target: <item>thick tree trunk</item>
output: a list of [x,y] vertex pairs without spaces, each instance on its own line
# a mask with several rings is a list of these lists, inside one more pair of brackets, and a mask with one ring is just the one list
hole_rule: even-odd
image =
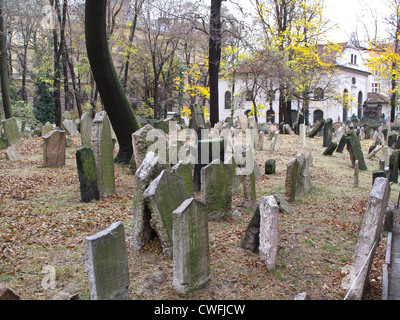
[[128,99],[119,80],[118,75],[115,69],[109,49],[107,39],[106,20],[107,0],[87,0],[85,10],[85,31],[87,52],[94,78],[105,108],[117,137],[120,149],[115,161],[122,163],[129,163],[133,153],[131,134],[141,128],[140,125],[131,107]]
[[222,28],[221,19],[221,6],[222,0],[211,0],[211,13],[210,26],[209,49],[209,73],[210,95],[210,122],[212,126],[219,122],[219,76],[221,53]]
[[3,15],[3,2],[4,1],[0,0],[0,68],[1,84],[2,94],[3,106],[6,120],[12,117],[11,106],[11,102],[9,89],[8,66],[7,56],[6,43],[4,24]]

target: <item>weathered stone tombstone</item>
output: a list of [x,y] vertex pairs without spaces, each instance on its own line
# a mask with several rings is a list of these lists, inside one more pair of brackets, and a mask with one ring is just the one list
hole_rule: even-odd
[[279,132],[277,131],[275,131],[274,136],[271,142],[269,151],[272,152],[276,151],[277,149],[277,145],[279,134]]
[[107,229],[85,239],[85,268],[88,275],[90,292],[92,300],[128,300],[129,296],[129,273],[127,253],[125,238],[124,227],[121,221],[113,224]]
[[41,136],[43,136],[50,132],[54,130],[54,126],[51,123],[47,122],[46,123],[43,127],[42,125],[42,131]]
[[92,132],[93,122],[91,115],[88,113],[84,113],[82,116],[80,125],[81,141],[82,147],[87,147],[91,148],[91,136]]
[[389,160],[389,181],[394,183],[398,183],[399,171],[399,156],[400,152],[398,150],[394,150],[392,154],[390,155]]
[[62,127],[68,134],[72,136],[75,135],[79,135],[79,132],[75,124],[72,120],[66,119],[62,122]]
[[158,155],[153,152],[148,152],[145,158],[135,173],[134,179],[133,216],[133,220],[131,238],[131,247],[135,250],[139,250],[151,240],[156,235],[150,224],[151,214],[144,198],[143,195],[145,191],[148,187],[152,179],[154,179],[166,168],[158,163]]
[[359,139],[358,138],[355,134],[354,131],[350,131],[345,135],[347,136],[346,140],[347,146],[347,148],[349,152],[352,164],[353,169],[354,167],[356,159],[357,160],[359,160],[359,169],[363,171],[367,170],[367,167],[365,163],[364,158]]
[[265,174],[270,175],[275,173],[276,171],[276,160],[274,159],[268,159],[265,163]]
[[190,106],[191,112],[191,117],[189,127],[193,129],[194,129],[197,133],[199,129],[206,129],[206,123],[204,115],[204,111],[203,106],[196,105],[192,105]]
[[16,145],[21,143],[21,134],[18,128],[17,122],[16,118],[9,118],[11,119],[2,120],[2,122],[4,133],[4,138],[8,141],[9,145]]
[[208,224],[207,211],[204,204],[192,198],[184,201],[173,213],[173,286],[175,290],[181,293],[186,293],[203,287],[209,280],[211,275],[210,266]]
[[298,162],[298,175],[296,183],[296,195],[303,196],[307,194],[311,191],[312,187],[311,181],[310,178],[308,162],[307,163],[306,155],[301,153],[296,154],[296,158]]
[[323,155],[326,156],[331,156],[335,151],[337,149],[338,145],[336,142],[331,142],[324,152]]
[[211,163],[201,169],[201,184],[202,202],[205,203],[207,209],[209,220],[216,220],[222,218],[230,217],[232,213],[232,192],[233,172],[229,165],[226,164],[219,160],[215,160]]
[[309,133],[308,137],[310,138],[314,138],[319,132],[323,127],[325,123],[325,120],[323,119],[321,119],[315,126],[311,132]]
[[378,146],[377,146],[367,155],[367,159],[370,159],[376,155],[382,148],[382,146],[380,145]]
[[347,139],[347,135],[345,134],[344,133],[339,141],[338,146],[336,150],[337,153],[343,153],[344,148],[345,148]]
[[20,154],[19,153],[16,149],[12,147],[8,147],[6,150],[6,159],[12,161],[18,161],[22,159]]
[[246,249],[244,250],[249,250],[254,253],[258,253],[259,251],[259,243],[260,221],[260,210],[258,205],[253,215],[243,236],[241,242],[241,248]]
[[298,160],[295,158],[290,158],[286,164],[287,168],[286,176],[285,181],[285,194],[286,200],[290,203],[291,203],[295,200],[296,194],[296,188],[298,172],[298,165],[299,167]]
[[97,182],[101,198],[107,197],[115,192],[114,160],[113,157],[113,144],[111,134],[111,124],[105,111],[97,113],[93,122],[91,139],[93,152],[96,161],[97,175]]
[[256,150],[259,151],[263,151],[264,141],[264,136],[265,136],[264,132],[260,131],[258,135],[258,141]]
[[245,204],[244,204],[247,209],[251,210],[255,210],[258,206],[256,198],[256,194],[255,177],[254,172],[253,170],[250,174],[246,175],[239,175],[238,178],[239,182],[242,186],[243,190]]
[[358,160],[355,161],[354,174],[354,187],[358,187],[359,185],[359,164]]
[[97,172],[95,160],[92,148],[87,147],[83,147],[76,150],[76,158],[78,174],[80,185],[81,197],[81,201],[86,203],[95,200],[100,200],[100,196],[97,183]]
[[146,139],[149,132],[150,131],[154,129],[151,125],[148,124],[143,127],[132,134],[133,155],[135,159],[137,168],[140,166],[147,153],[149,148],[152,143],[148,141]]
[[352,284],[346,296],[354,300],[361,300],[363,297],[371,268],[376,248],[378,244],[381,233],[383,229],[383,223],[390,195],[390,187],[388,179],[384,178],[376,178],[371,191],[370,197],[364,217],[358,240],[356,249],[353,260],[352,268],[357,276]]
[[193,164],[189,163],[184,163],[180,160],[176,165],[172,167],[172,171],[182,177],[185,183],[186,189],[189,194],[192,194],[194,190],[193,177]]
[[333,123],[331,118],[328,118],[324,125],[323,134],[323,147],[329,147],[332,142],[333,134],[333,126],[332,128]]
[[248,119],[246,115],[245,114],[241,114],[237,116],[237,119],[239,123],[240,128],[243,130],[249,129],[248,128]]
[[149,184],[143,195],[149,209],[151,217],[150,222],[151,227],[155,231],[162,246],[164,255],[172,257],[173,244],[172,243],[172,231],[173,221],[172,214],[185,200],[190,198],[192,196],[187,191],[183,178],[175,173],[165,170],[163,170],[160,175]]
[[259,254],[262,261],[266,264],[267,268],[271,271],[275,270],[276,264],[276,260],[278,245],[278,221],[279,207],[272,195],[267,197],[262,197],[260,200],[259,210],[260,212],[260,221],[259,244]]
[[299,132],[300,138],[301,147],[304,148],[306,147],[306,128],[305,124],[300,124],[299,128]]
[[54,130],[41,137],[43,140],[43,167],[50,168],[61,167],[65,165],[66,157],[66,132],[61,130]]

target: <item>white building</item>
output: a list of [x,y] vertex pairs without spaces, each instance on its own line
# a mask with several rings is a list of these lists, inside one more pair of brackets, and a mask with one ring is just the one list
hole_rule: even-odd
[[[369,59],[371,52],[355,47],[350,43],[342,44],[342,53],[335,58],[336,72],[332,78],[325,81],[331,81],[331,88],[333,83],[334,90],[328,94],[325,93],[323,88],[327,88],[326,83],[321,83],[321,86],[315,90],[313,98],[309,106],[309,122],[312,124],[323,118],[325,119],[332,118],[333,122],[351,120],[351,116],[355,115],[360,119],[365,116],[370,117],[374,115],[372,111],[380,110],[375,115],[376,120],[384,118],[388,121],[391,112],[389,91],[390,87],[390,83],[375,72],[370,72],[365,60]],[[221,79],[219,85],[219,99],[220,110],[219,115],[221,121],[230,116],[230,112],[232,97],[231,86],[228,81]],[[265,98],[260,98],[260,104],[267,107],[259,113],[259,123],[266,122],[269,115],[271,103]],[[240,114],[248,112],[252,109],[252,101],[240,101],[241,108],[235,110],[234,117]],[[278,90],[272,102],[272,108],[275,115],[275,123],[279,122],[279,92]],[[245,84],[239,75],[235,84],[235,92],[237,93],[245,91]],[[292,116],[293,122],[297,121],[298,108],[299,104],[296,100],[292,100]],[[342,99],[347,95],[350,99]],[[368,114],[364,116],[364,109]]]

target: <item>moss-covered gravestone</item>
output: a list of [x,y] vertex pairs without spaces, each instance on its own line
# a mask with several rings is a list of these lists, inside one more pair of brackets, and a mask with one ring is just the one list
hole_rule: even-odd
[[124,227],[121,221],[113,224],[107,229],[85,239],[85,269],[88,275],[91,300],[127,300],[129,297],[129,284],[130,284],[127,252]]
[[184,163],[180,160],[173,168],[172,166],[172,171],[182,177],[185,183],[186,189],[190,195],[191,194],[192,194],[194,190],[193,179],[193,164],[189,163]]
[[292,158],[288,160],[287,165],[287,171],[285,181],[285,194],[286,200],[290,203],[291,203],[295,200],[296,194],[296,187],[298,175],[298,168],[299,166],[298,161],[296,158]]
[[325,123],[325,120],[323,119],[321,119],[315,126],[311,132],[309,133],[308,137],[310,138],[314,138],[319,132],[323,127]]
[[334,142],[331,142],[327,148],[324,152],[323,155],[326,156],[331,156],[337,148],[338,146],[338,144]]
[[359,169],[363,171],[365,171],[368,169],[364,160],[363,152],[362,151],[359,138],[357,136],[354,132],[355,131],[348,131],[346,135],[346,140],[347,148],[349,152],[352,164],[353,169],[354,168],[355,162],[357,159],[359,162]]
[[374,170],[372,174],[372,186],[374,183],[376,178],[386,178],[386,172],[383,170]]
[[389,160],[389,181],[391,182],[398,183],[399,171],[399,156],[400,152],[397,150],[396,150],[390,155]]
[[260,220],[260,215],[259,206],[258,206],[255,211],[252,218],[249,223],[247,228],[241,241],[241,248],[246,249],[244,250],[249,250],[254,253],[258,253],[259,249],[259,242]]
[[232,192],[233,172],[230,166],[218,160],[214,160],[212,163],[201,169],[201,180],[202,202],[206,204],[209,219],[214,220],[231,216],[232,212]]
[[92,148],[84,147],[77,149],[76,158],[81,195],[81,201],[86,203],[95,200],[99,200],[100,198],[97,182],[97,173],[95,160]]
[[270,159],[266,161],[265,166],[265,174],[270,175],[275,173],[276,171],[276,160],[274,159]]
[[111,124],[106,112],[102,111],[97,113],[93,122],[91,139],[94,156],[96,161],[97,175],[97,182],[101,198],[107,197],[115,192],[114,160],[113,155],[113,144],[111,132]]
[[3,128],[4,132],[4,138],[8,141],[9,145],[13,145],[20,144],[21,142],[21,134],[18,128],[16,118],[11,118],[2,121]]
[[173,213],[173,286],[175,290],[181,293],[185,293],[193,291],[202,287],[209,281],[211,273],[210,268],[209,240],[207,211],[205,205],[199,201],[195,200],[193,197],[184,201]]
[[197,132],[198,132],[198,130],[202,128],[204,129],[206,128],[206,124],[204,114],[204,110],[202,106],[196,105],[192,105],[190,106],[191,112],[191,117],[189,127],[193,129]]
[[324,125],[323,134],[323,147],[329,147],[332,141],[333,135],[333,122],[331,118],[328,118]]
[[7,149],[9,146],[8,140],[0,137],[0,150]]
[[41,136],[43,136],[50,132],[54,130],[54,126],[48,122],[45,122],[47,123],[43,126],[42,127],[42,132]]
[[149,148],[153,143],[154,142],[147,141],[147,135],[148,135],[150,131],[154,129],[150,124],[148,124],[143,127],[132,134],[133,156],[135,159],[137,168],[140,166],[144,158],[145,158]]
[[150,183],[148,188],[144,192],[143,196],[149,209],[149,212],[151,216],[150,223],[151,227],[155,231],[162,246],[164,255],[171,257],[172,255],[172,219],[172,213],[187,199],[191,198],[191,196],[187,191],[183,178],[175,173],[165,170],[163,170],[159,176]]

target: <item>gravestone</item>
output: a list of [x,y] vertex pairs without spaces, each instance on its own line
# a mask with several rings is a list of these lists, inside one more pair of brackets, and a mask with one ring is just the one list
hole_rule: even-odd
[[323,127],[325,123],[325,120],[323,119],[321,119],[315,126],[309,134],[308,137],[310,138],[314,138],[319,132]]
[[42,127],[42,131],[41,136],[43,136],[50,132],[54,130],[54,126],[48,122],[45,122],[47,123],[43,126]]
[[239,175],[238,178],[240,184],[242,185],[244,198],[244,205],[247,209],[251,210],[255,210],[258,206],[256,198],[256,192],[255,177],[254,172],[253,170],[250,174],[246,175]]
[[81,141],[82,147],[87,147],[91,148],[91,138],[93,122],[91,115],[89,113],[85,113],[82,115],[80,127],[81,137]]
[[343,153],[344,147],[345,149],[347,136],[346,134],[343,134],[339,142],[338,146],[336,150],[337,153]]
[[286,200],[290,203],[291,203],[295,200],[296,194],[296,189],[298,174],[299,168],[298,170],[299,164],[297,158],[290,158],[286,164],[287,168],[286,176],[285,181],[285,194]]
[[374,184],[376,179],[380,177],[382,178],[386,178],[387,175],[386,174],[385,170],[374,170],[372,173],[372,185]]
[[0,150],[7,149],[9,146],[8,140],[0,137]]
[[264,139],[265,135],[264,132],[260,131],[258,135],[257,151],[262,151],[263,149],[264,143]]
[[91,140],[94,156],[96,161],[97,175],[97,182],[101,199],[107,197],[115,192],[114,160],[113,157],[113,144],[111,134],[111,124],[105,111],[97,113],[93,122]]
[[297,169],[298,176],[296,180],[296,195],[303,196],[307,194],[311,191],[312,187],[311,181],[310,179],[309,168],[305,154],[299,153],[295,156],[298,162],[298,171]]
[[334,153],[338,146],[339,145],[335,142],[331,142],[327,148],[324,152],[323,155],[326,156],[330,156]]
[[324,125],[323,134],[323,147],[329,147],[332,142],[333,134],[333,123],[331,118],[328,118]]
[[202,201],[206,206],[209,220],[216,220],[222,218],[230,217],[232,213],[232,191],[233,173],[231,168],[226,164],[219,160],[215,160],[211,163],[201,169],[201,185]]
[[198,289],[204,286],[209,280],[211,276],[209,246],[208,221],[206,206],[193,198],[191,198],[184,201],[173,213],[173,286],[175,290],[181,293],[187,293]]
[[133,133],[132,135],[133,155],[135,159],[137,169],[140,166],[144,158],[145,158],[149,148],[149,147],[154,143],[146,140],[146,139],[149,132],[150,131],[154,129],[151,125],[147,124],[142,128]]
[[93,200],[100,200],[100,196],[97,183],[97,173],[95,160],[92,148],[87,147],[83,147],[76,150],[76,159],[78,174],[80,185],[81,197],[81,201],[87,203]]
[[270,146],[270,150],[268,151],[273,152],[277,150],[277,143],[279,135],[279,132],[277,131],[275,131],[274,136],[272,140]]
[[85,269],[88,275],[91,300],[128,300],[129,296],[129,275],[127,251],[125,239],[124,227],[121,221],[113,224],[107,229],[85,239]]
[[389,160],[389,181],[394,183],[398,183],[399,171],[399,155],[400,151],[396,150],[390,155]]
[[145,158],[135,173],[134,180],[133,203],[133,220],[131,238],[131,247],[135,250],[139,250],[151,240],[155,236],[155,232],[150,225],[151,213],[143,197],[144,192],[148,187],[151,181],[157,177],[165,168],[165,166],[158,164],[158,155],[153,152],[148,152]]
[[241,114],[237,116],[237,119],[239,123],[240,128],[243,130],[249,129],[248,128],[248,119],[246,115],[245,114]]
[[276,160],[274,159],[270,159],[266,161],[265,166],[265,174],[270,175],[270,174],[274,174],[276,171]]
[[354,174],[354,187],[358,187],[359,185],[359,164],[357,159],[355,163]]
[[258,205],[251,219],[245,232],[241,241],[241,248],[246,249],[244,250],[249,250],[254,253],[259,253],[259,243],[260,221],[260,210]]
[[11,119],[2,120],[2,124],[4,132],[4,137],[8,142],[10,146],[20,144],[21,142],[21,134],[18,128],[17,122],[16,118],[9,118]]
[[374,183],[367,206],[366,212],[364,216],[353,260],[352,268],[357,276],[351,289],[349,288],[348,297],[353,300],[361,300],[364,294],[369,275],[372,265],[375,252],[383,227],[383,223],[390,195],[390,187],[388,179],[384,178],[377,178]]
[[184,181],[186,187],[187,193],[192,194],[194,190],[193,177],[193,164],[189,163],[184,163],[180,160],[173,168],[172,166],[172,171],[182,177]]
[[354,131],[350,131],[345,135],[347,136],[346,140],[347,146],[347,148],[349,152],[352,164],[353,169],[354,167],[356,159],[357,160],[359,160],[359,169],[363,171],[367,170],[367,167],[365,163],[363,153],[361,147],[360,142]]
[[79,135],[79,131],[78,131],[76,126],[74,122],[72,120],[66,119],[62,122],[62,127],[68,134],[72,136],[75,135]]
[[382,148],[382,147],[380,144],[379,146],[373,147],[373,148],[369,154],[367,155],[367,159],[370,159],[376,155]]
[[206,129],[206,124],[204,114],[204,110],[203,106],[196,105],[192,105],[190,106],[191,112],[191,117],[189,127],[193,129],[194,129],[197,133],[199,129]]
[[66,157],[66,132],[61,130],[54,130],[49,133],[43,136],[42,135],[43,143],[43,167],[50,168],[61,167],[65,165]]
[[6,151],[6,159],[12,161],[18,161],[22,159],[20,155],[16,149],[12,147],[8,147]]
[[306,128],[305,124],[300,124],[299,128],[299,132],[300,138],[301,147],[304,148],[306,147]]
[[175,173],[165,170],[163,170],[161,174],[149,184],[143,195],[151,215],[150,224],[153,230],[155,231],[162,246],[164,255],[172,258],[172,232],[173,220],[172,215],[173,211],[179,207],[185,200],[190,198],[191,194],[188,193],[183,179]]
[[275,270],[276,264],[276,260],[278,245],[278,221],[279,207],[272,195],[267,197],[262,197],[260,200],[259,210],[260,212],[260,221],[259,244],[259,254],[261,259],[266,265],[268,270],[272,271]]

